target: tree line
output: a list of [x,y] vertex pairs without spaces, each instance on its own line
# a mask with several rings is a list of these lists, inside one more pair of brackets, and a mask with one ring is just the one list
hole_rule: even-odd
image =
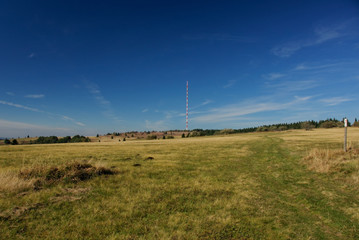
[[29,142],[31,143],[36,144],[42,144],[61,143],[71,143],[84,142],[88,142],[92,141],[87,137],[78,135],[76,135],[72,137],[71,136],[67,136],[62,138],[58,138],[57,136],[52,136],[46,137],[42,136],[38,137],[39,138],[34,141]]
[[[301,129],[310,130],[314,128],[325,128],[344,127],[344,118],[340,121],[334,118],[329,118],[325,120],[313,121],[315,120],[307,121],[302,121],[291,123],[283,123],[266,125],[255,127],[246,128],[238,129],[224,129],[220,130],[208,129],[194,129],[191,131],[187,132],[187,134],[183,133],[181,138],[188,137],[206,136],[217,135],[229,134],[240,133],[258,132],[277,131],[282,131],[294,129]],[[348,126],[352,126],[359,127],[359,123],[356,117],[353,126],[348,120]]]
[[[337,119],[333,118],[329,118],[325,120],[313,121],[315,120],[307,121],[302,121],[291,123],[284,123],[265,125],[260,126],[256,127],[252,127],[239,129],[221,129],[223,130],[215,129],[195,129],[182,133],[182,138],[189,137],[207,136],[216,135],[221,135],[239,133],[259,132],[276,131],[282,131],[294,129],[301,129],[310,130],[314,128],[326,128],[343,127],[344,123],[344,117],[341,121]],[[76,135],[72,137],[68,136],[61,138],[56,137],[58,136],[47,136],[49,137],[42,136],[38,137],[35,141],[30,141],[30,144],[39,144],[62,143],[91,142],[90,138],[84,136]],[[15,145],[19,144],[16,139],[10,140],[5,138],[4,143],[8,145]],[[352,125],[348,120],[348,126],[359,127],[359,122],[356,117]],[[153,134],[147,136],[147,139],[157,139],[157,135]],[[125,136],[132,133],[132,138],[134,133],[138,133],[136,130],[131,132],[125,133]],[[119,136],[122,134],[114,132],[113,134],[109,133],[106,135],[112,135]],[[179,132],[183,132],[183,130],[169,130],[168,132]],[[163,138],[173,138],[173,136],[163,136]],[[149,130],[147,133],[148,134],[152,133]],[[163,133],[167,134],[167,132],[167,131]],[[98,133],[96,137],[99,137]]]

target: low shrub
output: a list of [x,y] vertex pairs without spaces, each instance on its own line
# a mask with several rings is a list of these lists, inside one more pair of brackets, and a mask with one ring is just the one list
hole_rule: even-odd
[[145,138],[148,140],[153,140],[157,139],[157,136],[155,135],[149,135]]
[[34,167],[22,169],[17,176],[19,180],[31,182],[33,189],[38,190],[45,186],[56,184],[62,182],[68,183],[70,182],[74,183],[87,180],[97,176],[106,175],[113,175],[117,173],[117,171],[113,169],[107,168],[103,166],[93,166],[92,164],[86,163],[74,162],[63,166],[45,167]]

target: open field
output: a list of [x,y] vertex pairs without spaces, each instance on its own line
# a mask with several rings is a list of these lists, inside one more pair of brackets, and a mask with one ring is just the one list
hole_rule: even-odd
[[[359,239],[359,152],[359,128],[348,128],[348,136],[351,148],[347,154],[342,154],[343,128],[337,129],[322,129],[279,132],[239,134],[233,135],[163,140],[137,140],[122,142],[101,142],[65,144],[0,146],[0,239]],[[89,175],[79,175],[74,181],[73,165],[87,163],[94,172]],[[110,169],[115,174],[97,174],[99,169]]]

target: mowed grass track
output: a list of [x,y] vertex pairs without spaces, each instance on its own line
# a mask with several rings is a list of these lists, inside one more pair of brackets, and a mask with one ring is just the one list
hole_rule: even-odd
[[[118,175],[101,176],[77,183],[61,183],[45,187],[39,190],[0,191],[0,235],[0,239],[359,239],[359,196],[358,185],[352,184],[342,175],[317,173],[308,169],[303,158],[312,147],[325,148],[341,148],[343,129],[309,131],[292,131],[277,133],[259,133],[209,137],[112,143],[63,144],[51,145],[0,146],[0,174],[16,173],[22,169],[33,168],[39,166],[57,166],[76,161],[81,162],[100,163],[118,170]],[[349,138],[354,141],[359,141],[359,129],[349,129]]]

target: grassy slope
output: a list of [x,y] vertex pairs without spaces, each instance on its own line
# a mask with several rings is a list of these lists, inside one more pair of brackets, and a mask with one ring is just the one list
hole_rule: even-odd
[[[87,160],[91,162],[102,162],[109,166],[115,166],[121,173],[115,176],[100,177],[76,184],[61,184],[38,191],[30,191],[25,194],[17,192],[0,192],[0,213],[12,214],[12,218],[5,220],[0,218],[0,238],[97,239],[107,238],[112,239],[359,239],[359,199],[358,188],[332,175],[316,173],[308,170],[301,159],[311,147],[339,147],[343,129],[336,130],[297,131],[282,133],[261,133],[187,139],[164,140],[112,143],[103,143],[15,146],[0,146],[0,164],[1,172],[18,171],[21,167],[28,168],[34,165],[57,165],[74,160]],[[350,129],[349,136],[359,141],[359,129]],[[144,160],[150,156],[155,158],[152,160]],[[133,167],[136,162],[142,166]]]

